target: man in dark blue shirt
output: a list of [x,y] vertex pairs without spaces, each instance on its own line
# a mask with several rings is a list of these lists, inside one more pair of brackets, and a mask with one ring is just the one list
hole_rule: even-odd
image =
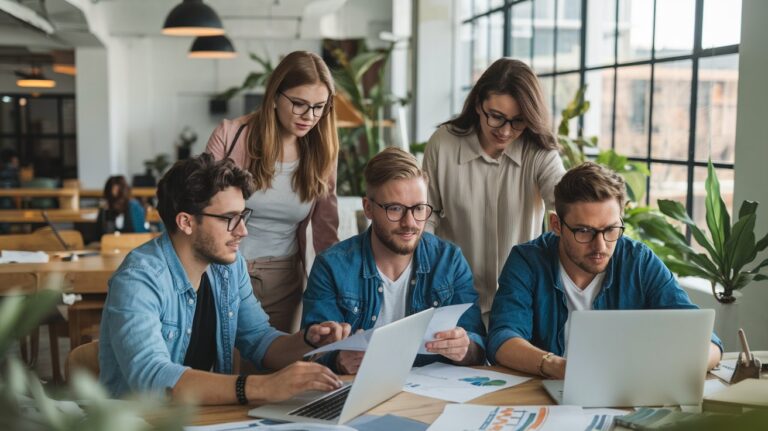
[[[550,214],[549,222],[553,232],[549,232],[532,241],[513,248],[499,278],[499,289],[495,297],[490,316],[488,358],[493,362],[529,373],[560,379],[564,378],[566,361],[564,357],[568,336],[570,311],[579,310],[640,309],[676,309],[697,308],[680,287],[672,274],[647,246],[623,236],[624,227],[622,219],[624,205],[626,201],[624,180],[612,171],[592,162],[587,162],[566,173],[554,190],[556,213]],[[719,362],[722,350],[721,342],[713,333],[708,365],[710,370]]]

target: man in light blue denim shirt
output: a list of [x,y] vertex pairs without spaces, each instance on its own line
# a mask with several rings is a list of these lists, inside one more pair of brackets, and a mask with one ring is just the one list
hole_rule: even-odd
[[[202,404],[260,403],[280,401],[306,390],[333,390],[340,386],[339,379],[327,368],[318,364],[297,361],[314,346],[335,341],[349,334],[349,326],[330,322],[322,322],[294,335],[281,333],[270,326],[267,316],[254,296],[244,260],[238,253],[239,241],[248,234],[245,225],[251,211],[245,207],[245,199],[255,190],[250,173],[237,168],[231,160],[215,161],[209,154],[177,162],[158,184],[158,210],[167,230],[164,234],[132,251],[111,278],[101,326],[99,353],[100,379],[113,397],[143,391],[168,392],[175,397],[189,397]],[[241,376],[231,376],[234,346],[247,358],[263,369],[282,370],[272,374]]]
[[[569,330],[568,317],[573,310],[641,309],[683,309],[696,308],[660,259],[647,246],[622,236],[624,229],[622,218],[623,208],[626,201],[624,180],[608,169],[591,162],[587,162],[566,173],[555,188],[556,214],[550,214],[549,222],[553,230],[528,243],[513,247],[499,278],[499,287],[492,306],[489,329],[488,356],[491,361],[520,371],[560,379],[564,378],[566,361],[564,357]],[[718,363],[723,348],[720,340],[712,333],[708,365],[710,370]]]
[[[484,363],[484,342],[485,328],[482,322],[469,266],[458,247],[422,230],[433,209],[427,203],[427,179],[413,155],[395,148],[388,148],[371,159],[364,170],[368,195],[363,200],[364,212],[373,224],[367,231],[331,247],[315,259],[303,300],[303,327],[326,320],[349,323],[354,331],[368,329],[387,324],[430,307],[469,303],[473,304],[461,317],[456,328],[436,333],[435,340],[426,344],[427,351],[436,355],[417,355],[416,366],[439,360],[464,365],[475,365]],[[361,352],[344,351],[321,358],[322,362],[345,374],[356,374],[363,356]]]

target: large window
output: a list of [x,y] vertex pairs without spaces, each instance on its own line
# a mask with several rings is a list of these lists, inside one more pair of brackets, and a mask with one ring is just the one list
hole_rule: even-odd
[[[554,130],[561,117],[559,113],[581,85],[588,85],[586,96],[591,103],[591,110],[579,121],[586,135],[599,137],[599,148],[611,148],[633,160],[646,163],[651,171],[645,203],[654,204],[660,198],[680,200],[697,222],[704,222],[704,184],[707,158],[713,159],[720,181],[723,198],[732,210],[741,0],[516,0],[498,1],[460,0],[460,63],[468,72],[456,74],[461,95],[456,95],[454,109],[458,112],[465,94],[486,67],[497,58],[500,45],[503,55],[519,59],[532,66],[539,76],[552,113]],[[498,31],[499,22],[503,24],[503,32]]]

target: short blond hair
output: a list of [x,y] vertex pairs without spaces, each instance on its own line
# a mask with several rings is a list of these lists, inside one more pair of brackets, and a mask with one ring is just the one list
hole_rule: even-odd
[[421,178],[428,182],[427,175],[421,168],[416,158],[411,154],[401,149],[393,147],[388,147],[369,160],[364,169],[364,176],[366,183],[367,190],[370,191],[377,188],[390,181],[395,180]]
[[627,200],[625,182],[623,178],[610,169],[591,161],[587,161],[569,170],[555,187],[554,193],[556,213],[561,219],[567,215],[569,205],[580,202],[602,202],[612,199],[616,200],[622,213]]

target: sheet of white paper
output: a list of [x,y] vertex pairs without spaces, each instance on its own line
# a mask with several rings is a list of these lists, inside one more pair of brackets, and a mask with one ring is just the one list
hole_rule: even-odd
[[361,351],[366,351],[371,337],[373,333],[374,329],[367,330],[358,332],[342,340],[322,346],[309,352],[304,356],[310,356],[319,353],[338,350]]
[[0,253],[0,263],[45,263],[49,261],[49,256],[47,253],[40,251],[33,252],[27,251],[3,250]]
[[486,394],[523,383],[531,378],[514,376],[497,372],[450,365],[442,363],[434,363],[423,367],[412,369],[403,388],[404,391],[428,397],[462,403]]
[[731,359],[729,360],[722,360],[719,365],[718,369],[711,370],[711,373],[721,379],[726,383],[730,383],[732,377],[735,370],[736,364],[737,359]]
[[278,424],[272,424],[268,421],[260,420],[245,421],[203,426],[185,426],[183,431],[263,431],[272,430],[277,431],[279,430],[290,431],[355,431],[355,429],[344,425],[335,425],[300,423]]
[[727,388],[729,386],[716,379],[710,379],[705,381],[703,396],[706,397]]
[[432,318],[425,333],[423,342],[418,351],[419,354],[435,354],[427,351],[424,344],[435,340],[434,337],[435,333],[452,329],[456,327],[459,319],[464,313],[468,309],[473,305],[471,304],[458,304],[436,308]]
[[557,430],[606,431],[611,430],[614,415],[608,414],[587,412],[576,406],[486,406],[462,404],[448,404],[439,418],[432,424],[428,430],[441,431],[464,431],[481,430],[526,431],[530,430],[543,431]]

